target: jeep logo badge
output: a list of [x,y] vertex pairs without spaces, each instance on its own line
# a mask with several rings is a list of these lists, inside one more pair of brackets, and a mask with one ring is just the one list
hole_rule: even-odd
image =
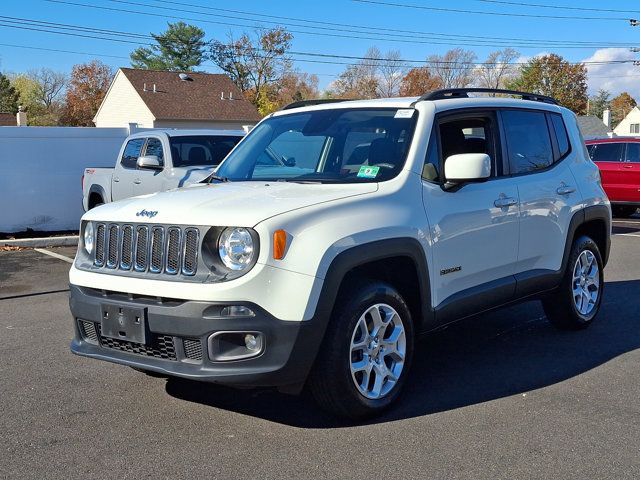
[[139,217],[141,216],[151,218],[155,217],[157,215],[158,211],[148,211],[145,209],[142,210],[136,213],[136,216]]

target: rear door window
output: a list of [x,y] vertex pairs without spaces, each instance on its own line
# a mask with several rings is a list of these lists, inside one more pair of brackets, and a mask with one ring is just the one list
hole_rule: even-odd
[[121,161],[121,165],[125,168],[130,169],[135,169],[137,165],[137,160],[140,155],[145,142],[145,138],[137,138],[129,141],[125,147]]
[[624,143],[602,143],[596,144],[591,154],[593,162],[617,162],[621,161],[623,157],[624,147]]
[[640,143],[627,143],[626,150],[626,162],[640,163]]
[[552,145],[545,113],[534,111],[505,110],[501,113],[507,145],[510,170],[512,174],[531,173],[551,166],[554,161]]

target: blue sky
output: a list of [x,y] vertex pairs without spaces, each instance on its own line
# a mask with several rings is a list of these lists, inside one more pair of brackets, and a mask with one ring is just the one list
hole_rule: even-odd
[[[385,0],[389,3],[506,14],[568,16],[563,19],[520,17],[427,10],[349,0],[299,1],[268,1],[246,0],[240,2],[196,0],[166,0],[64,0],[60,3],[43,0],[2,0],[1,16],[60,23],[140,34],[164,31],[167,22],[181,19],[205,29],[208,39],[224,39],[228,31],[239,33],[257,26],[269,27],[275,23],[299,25],[288,27],[294,32],[293,51],[362,56],[372,44],[384,51],[399,50],[405,59],[419,60],[457,46],[475,51],[481,61],[490,51],[512,45],[526,58],[540,53],[555,52],[572,61],[626,60],[640,57],[628,51],[629,46],[640,46],[640,27],[630,27],[626,18],[640,18],[640,6],[635,2],[605,2],[592,0],[555,2],[551,0],[511,0],[515,3],[551,5],[557,8],[528,7],[490,0],[461,0],[454,2],[427,0]],[[129,65],[128,56],[135,44],[85,38],[10,28],[0,20],[0,71],[17,72],[43,67],[67,71],[74,65],[97,57],[114,67]],[[603,86],[616,94],[625,89],[640,98],[640,66],[625,65],[594,65],[589,67],[591,92]],[[346,66],[333,63],[309,63],[296,56],[295,66],[300,70],[319,75],[321,88],[329,84]],[[368,28],[356,28],[263,17],[259,20],[250,20],[263,14],[319,22],[347,24]],[[625,13],[557,9],[558,6],[621,10]],[[19,48],[8,45],[85,52],[89,55]],[[85,7],[80,4],[106,8],[152,13],[148,15]],[[198,5],[207,7],[237,10],[248,14],[199,9]],[[329,62],[348,62],[343,59],[325,59]],[[595,17],[597,20],[582,20],[574,17]],[[312,24],[326,29],[311,29]],[[499,40],[499,38],[520,39],[525,40]],[[569,48],[579,43],[582,48]],[[215,72],[214,66],[205,68]],[[533,46],[531,40],[540,41]],[[192,10],[200,13],[179,11]]]

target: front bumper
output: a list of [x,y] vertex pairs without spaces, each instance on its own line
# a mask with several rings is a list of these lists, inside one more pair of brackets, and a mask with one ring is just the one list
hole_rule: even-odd
[[[245,302],[210,302],[174,300],[121,294],[70,285],[70,307],[74,320],[75,336],[71,343],[71,351],[76,354],[142,369],[192,379],[239,386],[295,386],[304,382],[314,360],[322,335],[319,322],[312,320],[298,322],[278,320],[257,305]],[[264,340],[264,349],[259,356],[245,359],[220,362],[211,360],[208,353],[208,339],[211,334],[222,331],[261,332]],[[100,326],[105,305],[134,309],[145,312],[148,335],[146,345],[125,341],[115,340],[102,336]],[[246,317],[220,317],[221,308],[230,304],[247,306],[256,316]]]

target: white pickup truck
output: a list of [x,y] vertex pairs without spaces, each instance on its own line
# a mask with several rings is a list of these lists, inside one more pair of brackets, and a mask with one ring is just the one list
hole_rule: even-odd
[[84,210],[87,211],[99,205],[127,198],[171,189],[198,182],[208,176],[242,138],[246,133],[241,130],[149,130],[130,135],[123,144],[114,168],[85,168],[82,180]]

